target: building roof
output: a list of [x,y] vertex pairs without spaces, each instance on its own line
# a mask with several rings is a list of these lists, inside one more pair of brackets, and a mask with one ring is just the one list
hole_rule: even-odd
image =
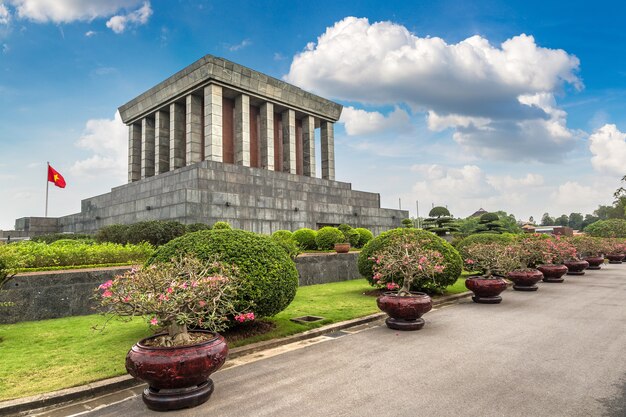
[[484,214],[488,213],[487,211],[482,208],[481,208],[475,212],[471,215],[469,217],[471,218],[475,217],[479,217],[483,215]]
[[293,85],[224,59],[210,55],[207,55],[163,81],[122,106],[118,110],[124,123],[129,124],[193,92],[206,85],[213,83],[243,92],[253,97],[257,97],[301,111],[335,123],[339,119],[343,106],[303,90]]

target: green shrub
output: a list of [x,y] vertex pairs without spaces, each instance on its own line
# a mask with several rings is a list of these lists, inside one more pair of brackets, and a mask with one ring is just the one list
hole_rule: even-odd
[[584,231],[591,236],[597,237],[616,238],[626,238],[626,220],[620,219],[610,219],[608,220],[600,220],[593,223],[587,226]]
[[342,243],[344,240],[344,235],[338,228],[326,226],[318,230],[316,237],[316,245],[319,250],[329,250],[333,249],[336,243]]
[[278,230],[271,234],[272,238],[287,239],[292,238],[292,232],[288,230]]
[[142,263],[154,252],[151,245],[146,243],[135,245],[122,245],[111,243],[91,244],[79,242],[66,244],[56,242],[50,245],[39,242],[25,241],[8,245],[0,245],[0,257],[11,262],[15,268],[41,268],[63,266],[76,266],[102,264],[118,264],[122,263],[131,264]]
[[300,253],[300,248],[296,240],[291,236],[284,234],[272,234],[271,239],[279,245],[287,254],[291,259],[295,259]]
[[354,229],[350,229],[343,233],[344,235],[344,243],[346,240],[349,244],[350,242],[351,247],[356,247],[359,243],[361,235],[360,236],[359,232]]
[[292,236],[302,250],[314,250],[317,248],[316,239],[317,232],[311,229],[307,228],[302,228],[295,231]]
[[281,247],[268,236],[263,236],[241,230],[208,230],[188,234],[173,240],[157,249],[154,255],[148,260],[148,264],[158,261],[165,262],[184,254],[191,254],[201,259],[212,259],[217,256],[220,261],[236,265],[243,280],[245,289],[240,294],[242,302],[254,302],[253,310],[257,316],[272,316],[285,309],[294,298],[298,284],[298,273],[293,262]]
[[361,248],[365,246],[369,241],[373,239],[373,233],[367,229],[365,228],[357,228],[355,229],[359,234],[360,236],[358,244],[356,246],[357,248]]
[[70,239],[60,239],[54,241],[50,243],[49,244],[53,246],[78,246],[84,244],[92,244],[96,242],[90,239],[82,239],[78,240]]
[[190,233],[202,230],[209,230],[212,228],[208,225],[203,223],[194,223],[186,226],[186,233]]
[[401,223],[402,223],[403,227],[408,228],[412,228],[414,227],[414,223],[411,219],[407,218],[405,219],[403,219]]
[[93,240],[93,236],[86,234],[62,233],[54,233],[52,234],[48,234],[32,237],[31,240],[36,242],[51,243],[55,242],[59,240],[76,240],[89,241]]
[[232,229],[231,225],[227,222],[223,221],[218,221],[212,226],[212,230],[232,230]]
[[[395,236],[405,235],[421,241],[425,249],[438,251],[443,255],[444,259],[445,268],[443,272],[435,276],[436,283],[428,283],[424,286],[411,288],[414,290],[431,292],[442,292],[444,288],[455,283],[462,271],[462,259],[457,250],[443,239],[430,232],[419,229],[411,228],[398,228],[383,233],[370,241],[365,245],[358,257],[358,268],[360,273],[373,285],[374,283],[372,279],[373,275],[372,270],[373,262],[370,258],[378,251],[383,248]],[[402,276],[394,281],[401,282]]]
[[348,230],[350,230],[353,228],[350,225],[346,224],[340,224],[337,228],[342,232],[345,234]]
[[116,224],[105,226],[96,232],[95,238],[97,242],[108,242],[112,243],[123,244],[127,243],[128,225]]
[[478,234],[474,234],[462,239],[457,243],[456,248],[464,259],[468,256],[464,250],[467,246],[475,244],[482,244],[499,243],[506,244],[511,242],[515,239],[515,235],[506,233],[502,234],[490,233],[482,233]]
[[128,227],[127,234],[127,243],[138,244],[136,243],[146,242],[156,246],[162,245],[175,238],[183,235],[186,231],[186,227],[182,223],[175,221],[166,221],[155,220],[151,221],[145,221],[132,224]]

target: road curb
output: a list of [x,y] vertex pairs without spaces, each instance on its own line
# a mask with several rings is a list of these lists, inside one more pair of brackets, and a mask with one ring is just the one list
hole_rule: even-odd
[[[117,377],[111,378],[80,386],[18,399],[0,402],[0,416],[18,415],[33,410],[60,405],[74,401],[90,398],[143,384],[129,375],[124,375]],[[227,358],[232,359],[265,350],[312,338],[383,319],[387,315],[381,312],[359,318],[331,324],[283,338],[259,342],[230,350]],[[438,298],[433,300],[433,307],[454,303],[472,295],[471,291]]]

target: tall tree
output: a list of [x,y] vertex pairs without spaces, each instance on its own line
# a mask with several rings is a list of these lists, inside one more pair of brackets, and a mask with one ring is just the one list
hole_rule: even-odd
[[582,229],[584,218],[582,214],[580,213],[571,213],[569,216],[568,222],[568,226],[572,228],[573,229],[578,230]]
[[555,219],[555,223],[553,224],[560,226],[568,226],[569,222],[569,217],[565,214],[564,214],[559,217]]
[[547,213],[544,213],[541,220],[541,224],[542,226],[546,226],[553,225],[554,223],[554,218],[550,217],[549,213],[545,212]]

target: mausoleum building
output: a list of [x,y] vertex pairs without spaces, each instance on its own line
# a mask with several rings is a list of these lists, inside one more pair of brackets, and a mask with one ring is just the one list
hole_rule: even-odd
[[217,221],[227,221],[234,227],[267,234],[280,229],[295,230],[302,227],[315,228],[343,223],[368,228],[377,233],[399,226],[407,211],[380,208],[380,194],[352,190],[349,183],[335,181],[334,126],[341,114],[342,106],[282,81],[218,57],[207,55],[120,107],[119,112],[129,131],[128,184],[114,188],[108,193],[83,200],[80,213],[54,219],[24,218],[16,220],[16,229],[36,234],[37,224],[45,224],[47,233],[53,228],[65,232],[94,232],[102,226],[118,223],[126,224],[146,220],[177,220],[187,224],[199,222],[211,224]]

